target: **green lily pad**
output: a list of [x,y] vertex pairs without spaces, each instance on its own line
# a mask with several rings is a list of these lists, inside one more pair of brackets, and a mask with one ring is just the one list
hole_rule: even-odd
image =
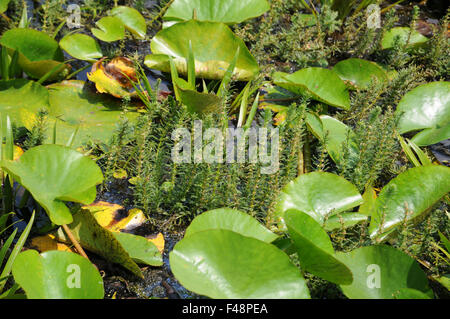
[[339,260],[349,267],[353,274],[353,283],[350,285],[342,285],[340,286],[345,295],[352,299],[393,299],[395,295],[400,289],[407,288],[415,289],[432,297],[432,292],[428,285],[427,277],[415,260],[406,254],[392,247],[391,246],[370,246],[359,248],[347,253],[338,252],[336,256]]
[[182,21],[192,19],[194,10],[196,13],[196,19],[201,21],[222,22],[228,24],[234,24],[239,23],[251,18],[258,17],[271,8],[267,0],[230,0],[226,1],[220,0],[175,0],[166,12],[163,19],[167,21]]
[[86,258],[74,253],[63,251],[50,251],[40,254],[34,250],[27,250],[18,255],[13,265],[12,272],[15,280],[25,291],[28,299],[103,299],[104,293],[103,280],[95,266],[89,262]]
[[321,225],[325,223],[325,218],[350,209],[361,204],[363,200],[356,187],[345,179],[335,174],[324,172],[314,172],[301,175],[286,185],[282,190],[277,200],[275,211],[278,217],[282,219],[284,212],[290,209],[296,209],[309,215]]
[[[67,226],[71,231],[77,241],[79,241],[80,245],[86,249],[95,253],[105,258],[107,261],[118,264],[129,270],[138,277],[143,278],[143,274],[138,266],[133,260],[129,253],[122,244],[122,242],[132,248],[131,251],[135,253],[140,257],[142,256],[142,250],[136,248],[135,243],[130,242],[130,238],[121,237],[121,241],[116,237],[114,233],[100,226],[91,212],[85,209],[79,209],[73,216],[73,222]],[[59,228],[55,234],[59,241],[70,242],[62,228]],[[142,248],[146,249],[147,247]]]
[[189,112],[194,113],[202,114],[211,113],[218,111],[220,107],[222,100],[220,97],[215,94],[209,93],[204,93],[198,92],[189,88],[183,84],[182,79],[177,79],[175,83],[178,89],[179,96],[181,101],[187,108]]
[[95,200],[96,194],[96,185],[100,184],[103,180],[103,175],[100,169],[93,160],[70,148],[58,145],[41,145],[28,150],[16,161],[5,160],[1,162],[1,167],[19,183],[31,193],[33,197],[46,211],[52,222],[58,225],[68,224],[72,222],[72,214],[63,201],[69,201],[89,204]]
[[413,131],[425,129],[416,135],[412,140],[417,146],[424,146],[436,143],[443,140],[450,138],[450,82],[433,82],[425,84],[419,86],[405,94],[399,103],[396,110],[396,114],[399,118],[398,129],[400,134]]
[[115,237],[129,254],[132,259],[137,263],[140,263],[153,266],[162,266],[163,264],[162,256],[155,244],[144,237],[131,234],[127,233],[117,232],[113,232],[114,237]]
[[313,218],[306,214],[294,209],[291,209],[285,212],[285,221],[291,238],[296,246],[301,268],[306,271],[331,282],[339,284],[352,284],[352,272],[342,263],[334,257],[334,250],[330,239],[324,229]]
[[[46,88],[36,82],[24,79],[16,79],[12,80],[0,80],[0,113],[10,116],[12,122],[18,127],[27,126],[27,123],[33,122],[35,115],[40,110],[47,110],[49,106],[49,94]],[[6,134],[3,131],[3,136]]]
[[275,72],[273,76],[274,83],[279,86],[298,94],[303,94],[308,93],[314,99],[333,106],[347,110],[350,109],[350,101],[348,89],[345,84],[334,71],[317,67],[308,67],[291,74],[280,72]]
[[243,236],[237,233],[223,229],[214,229],[195,233],[178,242],[169,256],[171,269],[177,280],[186,288],[193,292],[213,298],[228,298],[242,299],[255,298],[268,299],[275,298],[279,299],[290,298],[309,298],[309,292],[305,282],[298,269],[290,262],[289,257],[275,246],[253,238]]
[[359,157],[359,150],[354,133],[348,126],[336,119],[327,115],[320,116],[321,125],[318,124],[317,117],[308,112],[307,119],[307,123],[310,130],[321,142],[325,144],[327,151],[334,162],[339,164],[344,157],[345,147],[347,147],[348,155],[348,160],[351,162],[356,162]]
[[375,191],[372,187],[367,187],[365,190],[364,194],[362,196],[364,202],[359,208],[358,213],[368,216],[371,216],[373,209],[374,206],[376,201],[377,195]]
[[9,2],[11,1],[9,0],[0,0],[0,13],[4,13],[7,10]]
[[365,60],[356,58],[351,58],[339,62],[333,67],[333,71],[337,73],[337,74],[342,80],[350,82],[351,86],[354,86],[358,88],[365,89],[369,88],[374,79],[379,83],[383,83],[388,81],[387,75],[385,71],[379,66],[375,63],[370,61]]
[[218,208],[220,209],[211,210],[199,215],[194,219],[186,230],[185,237],[187,237],[198,232],[211,229],[224,229],[236,232],[244,236],[251,237],[269,243],[270,243],[279,237],[270,231],[258,222],[257,220],[245,213],[231,208]]
[[430,296],[418,290],[410,288],[402,288],[394,294],[395,299],[432,299]]
[[87,35],[78,33],[76,34],[70,34],[61,39],[59,43],[62,49],[66,51],[70,55],[76,58],[81,60],[92,61],[103,56],[103,54],[99,45],[95,39]]
[[124,6],[117,6],[111,10],[110,14],[115,17],[121,20],[127,30],[129,30],[136,38],[140,39],[144,39],[146,34],[146,30],[147,28],[145,19],[136,9]]
[[[65,145],[73,133],[78,129],[78,131],[73,142],[72,146],[77,147],[91,140],[97,143],[107,143],[113,135],[121,118],[126,117],[130,122],[134,122],[138,118],[139,113],[129,109],[124,115],[122,107],[121,101],[105,94],[96,94],[95,91],[86,86],[84,81],[65,81],[48,86],[49,93],[50,109],[50,114],[49,127],[52,128],[56,120],[56,143]],[[53,129],[48,129],[47,134],[46,143],[51,143],[52,139]],[[33,123],[30,123],[26,128],[31,129]]]
[[94,36],[103,41],[108,42],[112,42],[120,40],[125,37],[125,27],[122,21],[118,17],[112,16],[107,16],[109,17],[104,17],[95,23],[98,28],[92,28],[91,31]]
[[[389,49],[393,47],[396,39],[398,36],[400,45],[412,47],[420,45],[428,41],[428,38],[424,36],[414,29],[409,36],[410,30],[411,29],[407,27],[394,27],[385,33],[382,39],[381,45],[383,49]],[[408,42],[408,37],[410,38]]]
[[372,238],[381,238],[394,228],[402,224],[419,216],[450,191],[450,168],[439,165],[426,165],[412,168],[402,173],[392,180],[383,188],[375,202],[373,209],[371,222],[369,228],[369,233]]
[[228,26],[222,23],[204,22],[193,20],[184,22],[181,22],[160,31],[156,35],[152,40],[151,45],[152,55],[147,55],[144,62],[147,67],[160,70],[166,72],[170,72],[169,56],[173,57],[174,62],[179,74],[187,75],[187,68],[186,63],[189,50],[189,40],[191,41],[195,60],[195,72],[198,77],[209,79],[223,79],[229,65],[233,60],[238,47],[239,49],[239,54],[233,74],[236,79],[246,81],[251,79],[260,71],[256,61],[247,48],[242,40],[233,33]]
[[332,231],[337,229],[341,229],[351,227],[368,220],[368,216],[358,213],[339,213],[341,214],[334,215],[328,218],[325,222],[323,226],[324,230],[328,231]]
[[[26,28],[17,28],[6,31],[2,36],[0,40],[0,44],[11,51],[16,50],[19,52],[19,57],[18,62],[20,66],[30,77],[39,79],[57,66],[63,66],[64,56],[57,42],[44,32]],[[58,74],[50,76],[49,81],[57,78]]]

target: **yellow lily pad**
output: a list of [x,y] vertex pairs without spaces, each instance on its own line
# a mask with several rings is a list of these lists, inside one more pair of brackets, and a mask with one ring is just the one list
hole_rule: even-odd
[[30,244],[32,248],[38,249],[41,253],[46,251],[55,250],[61,251],[76,252],[67,245],[57,241],[55,236],[51,234],[46,234],[46,235],[35,237],[32,239]]
[[165,242],[164,237],[162,233],[158,233],[158,234],[151,236],[149,236],[148,241],[153,243],[158,249],[162,254],[164,250]]

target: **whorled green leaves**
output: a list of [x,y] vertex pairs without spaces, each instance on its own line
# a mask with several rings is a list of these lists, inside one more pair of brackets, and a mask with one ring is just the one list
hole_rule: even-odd
[[189,50],[189,41],[191,41],[193,53],[195,60],[195,75],[201,78],[214,79],[222,79],[224,76],[229,65],[234,59],[235,53],[239,47],[239,53],[234,70],[234,76],[239,80],[250,80],[260,71],[256,61],[247,48],[242,40],[237,37],[230,29],[229,27],[222,23],[204,22],[194,20],[190,20],[185,22],[181,22],[168,28],[162,30],[156,34],[151,43],[151,49],[153,54],[146,56],[144,64],[148,67],[166,72],[170,72],[170,65],[169,56],[173,57],[173,61],[179,74],[187,75],[187,61]]
[[333,71],[337,73],[337,74],[341,79],[350,83],[350,87],[354,87],[362,89],[367,89],[375,80],[378,83],[383,83],[389,81],[386,73],[380,66],[373,62],[361,59],[355,58],[351,58],[339,62],[333,67]]
[[103,54],[99,45],[95,39],[87,35],[77,33],[79,34],[71,34],[67,35],[61,39],[59,43],[60,47],[64,50],[70,55],[76,58],[81,60],[92,61],[103,56]]
[[50,251],[40,254],[34,250],[28,250],[19,254],[14,263],[12,270],[15,282],[19,284],[24,290],[28,299],[102,299],[104,295],[103,280],[95,266],[89,262],[86,258],[74,253],[62,251]]
[[251,18],[259,16],[268,10],[269,10],[270,6],[267,0],[230,0],[226,1],[220,0],[175,0],[166,12],[163,19],[167,21],[183,21],[192,19],[194,11],[195,9],[196,19],[201,21],[220,22],[231,24],[239,23]]
[[412,168],[402,173],[388,183],[381,191],[373,206],[371,221],[369,228],[369,233],[372,238],[383,239],[398,226],[406,222],[418,217],[450,191],[450,168],[438,165],[426,165]]
[[286,223],[288,230],[290,236],[296,246],[301,268],[317,276],[334,283],[341,284],[351,284],[353,279],[351,271],[341,262],[334,257],[334,250],[330,239],[324,229],[313,218],[306,214],[294,209],[286,210],[284,219]]
[[170,263],[172,271],[179,282],[185,287],[193,292],[213,298],[234,298],[238,299],[257,298],[309,298],[309,293],[306,284],[299,271],[290,261],[286,254],[271,244],[224,229],[211,229],[194,233],[177,243],[170,255]]
[[[0,40],[0,44],[11,51],[16,50],[19,52],[19,57],[18,62],[21,67],[30,77],[39,79],[48,72],[59,66],[64,69],[64,56],[57,42],[44,32],[26,28],[16,28],[7,31],[3,34]],[[58,74],[54,74],[48,79],[54,79]]]
[[397,295],[399,291],[405,288],[410,288],[415,289],[432,298],[432,292],[429,287],[426,275],[415,260],[401,251],[389,246],[368,246],[359,248],[347,253],[337,252],[336,258],[349,267],[353,275],[353,283],[349,285],[342,285],[340,286],[345,295],[352,299],[392,299]]
[[350,109],[350,101],[348,89],[345,84],[334,71],[322,68],[314,67],[308,67],[291,74],[280,72],[276,72],[273,76],[275,84],[297,94],[309,94],[314,99],[333,106],[347,110]]
[[53,223],[59,225],[71,223],[73,219],[70,211],[63,201],[79,202],[85,204],[89,204],[95,200],[96,194],[96,185],[100,184],[103,180],[103,175],[100,169],[93,160],[70,148],[58,145],[42,145],[27,150],[17,161],[5,160],[1,162],[1,167],[19,183],[30,192],[33,197],[45,210]]
[[186,230],[185,237],[189,237],[193,234],[210,229],[226,229],[240,234],[244,236],[251,237],[269,243],[278,238],[278,236],[270,231],[262,225],[255,219],[243,212],[229,208],[218,208],[220,209],[211,210],[201,214],[194,219]]
[[285,211],[293,208],[309,215],[320,224],[323,225],[326,218],[347,210],[359,205],[363,202],[362,197],[355,186],[340,176],[331,173],[323,172],[313,172],[300,176],[286,185],[282,190],[277,200],[275,211],[278,221],[282,221]]
[[425,84],[419,86],[405,94],[399,103],[396,110],[396,114],[399,118],[398,129],[400,134],[418,130],[424,130],[414,136],[412,141],[419,146],[423,146],[433,144],[446,139],[450,138],[450,82],[433,82]]

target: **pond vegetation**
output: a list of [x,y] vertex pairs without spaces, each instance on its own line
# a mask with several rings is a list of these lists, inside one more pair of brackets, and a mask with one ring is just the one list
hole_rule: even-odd
[[[60,299],[143,298],[282,298],[429,299],[450,297],[450,215],[448,209],[450,185],[449,150],[450,127],[449,30],[450,11],[443,5],[408,5],[392,1],[202,0],[46,1],[0,0],[0,172],[1,178],[0,221],[0,298]],[[176,149],[183,152],[182,162],[175,160]]]

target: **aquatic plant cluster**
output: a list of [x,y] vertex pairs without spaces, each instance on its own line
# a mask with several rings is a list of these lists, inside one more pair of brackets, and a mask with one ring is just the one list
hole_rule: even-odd
[[[273,0],[68,1],[51,0],[40,3],[22,0],[0,0],[0,164],[1,186],[0,225],[0,298],[58,299],[142,297],[159,297],[139,290],[116,291],[107,283],[118,278],[132,288],[148,280],[149,271],[167,269],[171,281],[191,297],[228,298],[283,298],[420,299],[449,298],[450,283],[450,239],[448,141],[450,137],[449,22],[450,10],[406,5],[386,1],[323,0],[319,1]],[[166,244],[177,237],[175,246]]]

